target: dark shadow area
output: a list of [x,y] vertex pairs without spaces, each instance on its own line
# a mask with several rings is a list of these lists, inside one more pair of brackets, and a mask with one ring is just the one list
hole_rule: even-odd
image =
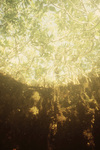
[[9,76],[4,74],[0,73],[0,149],[3,150],[63,150],[99,150],[100,148],[100,141],[99,143],[100,137],[100,76],[96,77],[91,75],[88,79],[82,78],[79,85],[75,85],[71,83],[67,86],[63,86],[52,88],[34,87],[30,87],[15,80]]

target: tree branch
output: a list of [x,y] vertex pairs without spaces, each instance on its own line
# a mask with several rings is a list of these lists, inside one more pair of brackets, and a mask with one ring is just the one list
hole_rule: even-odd
[[69,17],[74,21],[80,24],[84,24],[89,23],[93,25],[95,25],[91,22],[81,21],[78,20],[74,17],[64,8],[62,8],[52,3],[52,5],[53,5],[61,10],[65,11],[66,13],[66,15],[67,13]]
[[84,13],[85,11],[82,10],[78,8],[77,7],[71,0],[69,0],[70,2],[76,10],[77,10]]
[[92,29],[96,28],[96,25],[97,27],[100,23],[100,19],[98,22],[98,23],[91,28],[86,30],[87,31],[94,30]]
[[93,4],[93,6],[94,4],[96,8],[100,11],[100,9],[96,3],[95,4],[94,0],[92,0]]
[[84,9],[87,14],[87,10],[83,1],[84,0],[80,0],[80,2],[81,2]]

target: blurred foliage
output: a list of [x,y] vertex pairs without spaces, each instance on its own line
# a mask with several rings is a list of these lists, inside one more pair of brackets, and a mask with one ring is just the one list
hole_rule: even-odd
[[100,47],[99,43],[100,39],[100,5],[99,1],[89,0],[27,0],[1,0],[0,3],[0,71],[8,73],[20,81],[25,82],[32,85],[43,85],[47,86],[53,83],[62,84],[66,84],[69,82],[79,83],[78,78],[82,76],[87,76],[90,71],[97,75],[100,71]]

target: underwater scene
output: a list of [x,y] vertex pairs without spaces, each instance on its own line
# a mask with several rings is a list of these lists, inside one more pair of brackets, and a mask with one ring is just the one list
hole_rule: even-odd
[[69,83],[68,86],[41,87],[37,86],[38,87],[33,87],[19,82],[7,75],[0,73],[0,149],[3,150],[68,150],[100,150],[100,141],[99,143],[100,137],[100,76],[95,77],[91,75],[89,79],[84,78],[80,79],[80,84]]

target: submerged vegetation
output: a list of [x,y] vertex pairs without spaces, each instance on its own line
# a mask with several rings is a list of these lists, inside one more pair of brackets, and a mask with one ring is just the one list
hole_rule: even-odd
[[[76,149],[87,150],[99,150],[100,146],[100,141],[99,143],[100,135],[100,76],[96,77],[92,75],[88,80],[82,78],[79,85],[75,85],[72,83],[68,84],[68,86],[62,86],[54,88],[34,87],[26,85],[14,80],[14,79],[7,75],[0,74],[0,149],[5,150],[3,149],[20,150],[27,150],[27,149],[31,150],[35,149],[39,150],[43,149],[44,150],[64,150],[68,149],[72,150]],[[88,81],[88,85],[86,88],[85,86]]]

